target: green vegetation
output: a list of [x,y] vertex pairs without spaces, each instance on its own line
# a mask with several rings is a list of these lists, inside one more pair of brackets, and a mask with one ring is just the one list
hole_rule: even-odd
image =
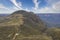
[[2,22],[0,19],[0,40],[60,40],[60,29],[58,28],[49,28],[51,29],[47,28],[47,27],[45,23],[37,16],[32,12],[28,12],[21,10],[19,11],[17,11],[10,15],[6,17],[5,16],[5,20],[4,18]]
[[58,28],[50,28],[52,29],[48,29],[47,34],[53,38],[53,40],[60,40],[60,29]]

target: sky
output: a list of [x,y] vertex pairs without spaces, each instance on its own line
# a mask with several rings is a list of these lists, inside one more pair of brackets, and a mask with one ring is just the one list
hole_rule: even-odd
[[0,14],[10,14],[14,12],[14,11],[21,10],[25,10],[31,12],[29,11],[36,13],[60,13],[60,0],[0,0]]

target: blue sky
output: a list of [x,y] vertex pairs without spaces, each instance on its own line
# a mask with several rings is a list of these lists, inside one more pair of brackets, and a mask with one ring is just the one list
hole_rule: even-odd
[[0,0],[0,14],[3,13],[3,14],[6,13],[11,13],[17,10],[22,10],[31,11],[35,13],[60,13],[60,0]]

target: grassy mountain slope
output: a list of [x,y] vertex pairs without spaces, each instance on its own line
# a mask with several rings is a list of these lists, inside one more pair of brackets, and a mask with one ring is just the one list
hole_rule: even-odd
[[[46,29],[46,25],[45,25],[43,21],[42,23],[42,20],[32,12],[27,12],[23,10],[19,10],[21,11],[17,11],[6,17],[7,18],[3,21],[5,22],[0,23],[0,40],[52,40],[51,38],[45,35],[43,35],[43,33]],[[21,38],[22,38],[23,39],[21,39]]]

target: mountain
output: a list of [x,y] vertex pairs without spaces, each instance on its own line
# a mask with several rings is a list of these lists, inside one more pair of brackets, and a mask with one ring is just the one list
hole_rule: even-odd
[[51,38],[45,35],[43,35],[46,29],[47,28],[45,23],[37,16],[32,12],[28,12],[23,10],[18,10],[20,11],[17,11],[7,16],[5,16],[5,18],[0,24],[0,40],[51,40]]
[[0,23],[4,21],[3,20],[6,18],[4,17],[10,15],[8,14],[0,14]]
[[8,15],[10,14],[5,14],[7,13],[3,14],[1,12],[0,17],[3,17]]
[[40,19],[44,21],[48,26],[49,27],[60,27],[60,13],[55,13],[57,14],[51,13],[46,14],[48,13],[44,14],[35,14],[40,17]]

